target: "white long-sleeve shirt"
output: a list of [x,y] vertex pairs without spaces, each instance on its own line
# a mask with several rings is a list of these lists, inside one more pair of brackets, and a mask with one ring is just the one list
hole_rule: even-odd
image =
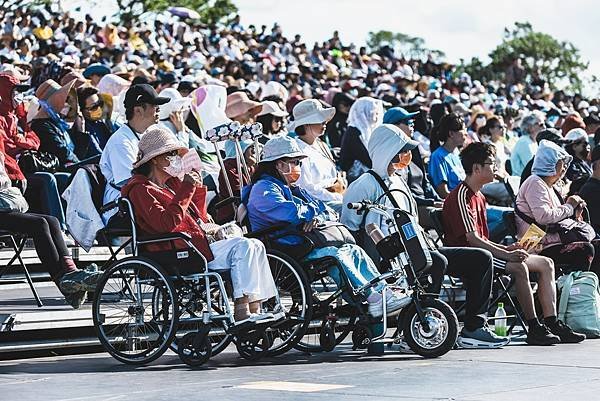
[[298,186],[306,190],[313,197],[324,202],[335,201],[342,201],[342,195],[340,194],[328,191],[327,188],[331,187],[336,181],[337,177],[337,171],[333,160],[325,153],[326,149],[322,149],[317,139],[311,146],[299,138],[295,138],[302,152],[309,157],[302,160],[301,175],[297,183]]

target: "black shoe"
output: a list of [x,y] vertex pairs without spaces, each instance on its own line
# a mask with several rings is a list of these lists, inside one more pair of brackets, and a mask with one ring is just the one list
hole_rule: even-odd
[[574,332],[570,327],[558,319],[555,324],[551,326],[548,326],[549,330],[555,335],[559,337],[562,343],[577,343],[581,342],[586,339],[586,335],[581,333]]
[[561,342],[560,337],[551,333],[549,329],[544,325],[539,325],[535,326],[530,326],[528,334],[526,340],[527,344],[532,345],[542,345],[544,346],[557,344]]

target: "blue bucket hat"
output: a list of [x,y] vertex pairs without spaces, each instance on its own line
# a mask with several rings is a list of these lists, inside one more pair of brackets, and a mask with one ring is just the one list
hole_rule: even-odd
[[[225,153],[225,157],[226,159],[235,158],[237,153],[236,150],[235,142],[232,140],[227,140],[225,143],[224,147]],[[248,147],[254,144],[255,143],[251,140],[242,140],[241,142],[240,140],[240,145],[242,153],[244,153]]]
[[420,113],[418,112],[409,113],[405,108],[399,107],[393,107],[385,112],[383,119],[383,124],[396,124],[404,120],[412,119]]
[[98,75],[103,76],[108,74],[112,72],[111,71],[109,67],[103,64],[99,63],[94,63],[90,65],[84,70],[84,71],[82,75],[87,79],[88,79],[93,75]]

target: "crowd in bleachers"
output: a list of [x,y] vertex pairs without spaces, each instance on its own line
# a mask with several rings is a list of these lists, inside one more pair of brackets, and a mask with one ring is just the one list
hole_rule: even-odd
[[[442,208],[447,228],[443,247],[433,251],[431,291],[439,293],[444,274],[462,278],[468,288],[465,327],[461,335],[463,346],[503,346],[508,340],[493,333],[486,324],[494,267],[517,277],[516,293],[529,327],[528,343],[579,342],[584,338],[557,319],[555,277],[571,270],[590,270],[600,275],[600,248],[597,234],[569,241],[548,228],[567,219],[586,220],[600,233],[600,100],[551,89],[541,77],[530,78],[518,59],[508,67],[504,81],[481,82],[436,59],[406,59],[387,45],[375,50],[346,43],[336,31],[329,40],[309,46],[299,36],[285,37],[280,27],[244,25],[238,16],[228,24],[207,28],[177,17],[113,24],[38,11],[19,9],[5,13],[0,26],[0,156],[4,168],[0,176],[2,192],[14,187],[26,198],[28,209],[0,214],[0,229],[32,234],[39,256],[71,304],[77,308],[100,274],[75,268],[65,245],[75,241],[87,248],[94,244],[96,230],[116,223],[112,213],[101,213],[99,207],[127,195],[137,207],[143,232],[190,231],[209,261],[239,266],[242,252],[254,257],[239,269],[256,280],[238,277],[236,299],[244,298],[239,315],[242,320],[257,312],[252,304],[270,295],[272,286],[259,267],[265,251],[256,240],[221,246],[209,245],[199,219],[209,223],[207,208],[217,223],[230,222],[238,212],[232,203],[213,211],[214,202],[236,196],[246,206],[250,227],[256,230],[284,221],[307,233],[324,221],[340,221],[354,234],[360,246],[326,247],[296,256],[327,255],[338,258],[353,284],[358,286],[376,275],[380,260],[364,226],[375,223],[386,235],[386,223],[369,215],[365,219],[346,207],[347,202],[378,201],[392,189],[390,203],[410,212],[425,229],[434,228],[431,211]],[[250,141],[227,143],[219,151],[207,138],[207,131],[218,113],[243,125],[262,123],[261,147]],[[533,222],[548,232],[535,248],[525,248],[516,243],[507,245],[506,213],[515,210],[516,237],[521,239]],[[182,175],[181,157],[189,150],[198,152],[204,170]],[[99,186],[89,186],[86,203],[77,176],[82,169],[95,175]],[[528,273],[536,273],[541,310],[536,311]],[[376,317],[382,302],[376,287],[367,300]],[[282,247],[296,245],[294,236],[278,238]],[[399,301],[392,296],[387,307],[393,309]]]

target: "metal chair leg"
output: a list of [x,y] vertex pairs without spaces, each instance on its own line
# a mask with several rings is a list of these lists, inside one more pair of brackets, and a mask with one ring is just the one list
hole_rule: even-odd
[[26,243],[27,238],[22,238],[18,247],[16,243],[13,236],[10,237],[13,250],[15,251],[15,255],[24,271],[27,281],[30,287],[36,301],[38,307],[43,307],[43,304],[35,288],[31,277],[27,267],[24,262],[21,256],[21,252],[22,252]]

